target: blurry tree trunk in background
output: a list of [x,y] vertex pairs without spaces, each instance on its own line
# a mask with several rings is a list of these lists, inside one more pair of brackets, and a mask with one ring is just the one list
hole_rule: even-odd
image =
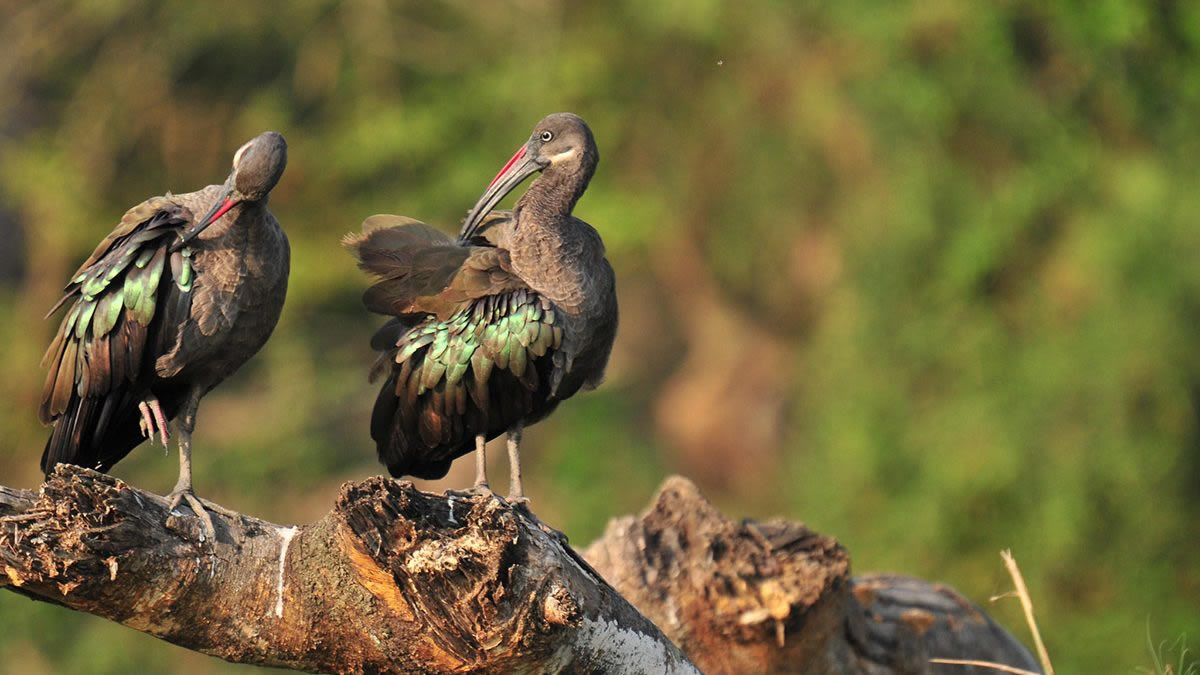
[[600,573],[526,512],[493,498],[452,499],[419,492],[407,483],[380,478],[345,484],[332,512],[307,527],[284,527],[217,509],[218,541],[205,543],[193,518],[168,517],[163,499],[87,469],[60,466],[40,494],[0,487],[0,587],[103,617],[185,647],[233,661],[328,672],[435,671],[696,672],[694,663],[706,672],[931,672],[928,657],[985,658],[1035,670],[1030,654],[982,612],[951,590],[910,579],[883,577],[850,580],[848,555],[834,540],[787,521],[735,523],[724,518],[683,478],[669,478],[643,516],[616,519],[585,554]]

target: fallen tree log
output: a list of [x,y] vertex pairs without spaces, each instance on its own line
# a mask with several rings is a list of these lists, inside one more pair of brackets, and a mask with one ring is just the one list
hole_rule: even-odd
[[971,659],[999,663],[1035,672],[1040,669],[1028,650],[976,606],[947,586],[895,575],[873,575],[851,578],[848,553],[834,540],[791,520],[733,521],[721,515],[686,478],[668,477],[643,515],[612,519],[604,535],[583,552],[585,557],[628,600],[654,622],[706,673],[995,673],[989,669],[929,663],[932,658]]
[[524,509],[491,497],[453,498],[419,492],[410,483],[379,478],[344,485],[331,513],[309,526],[285,527],[213,507],[218,540],[206,542],[194,518],[168,516],[164,499],[87,469],[60,465],[39,493],[0,487],[0,587],[109,619],[190,649],[233,661],[323,672],[698,672],[858,672],[871,673],[972,672],[953,666],[930,666],[927,657],[978,658],[982,653],[1034,671],[1033,661],[1016,641],[953,591],[915,580],[881,577],[851,580],[847,553],[834,541],[789,521],[735,523],[722,517],[685,479],[668,479],[645,515],[615,520],[582,558]]

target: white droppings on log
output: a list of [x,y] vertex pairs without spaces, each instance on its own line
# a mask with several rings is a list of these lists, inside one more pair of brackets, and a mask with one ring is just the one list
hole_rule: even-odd
[[[575,633],[575,638],[550,658],[550,663],[558,667],[547,668],[545,672],[555,672],[571,665],[582,665],[587,672],[656,673],[701,673],[696,667],[681,656],[672,643],[660,637],[649,636],[631,627],[622,626],[615,621],[599,620],[584,617]],[[553,544],[562,551],[564,560],[587,578],[594,578],[594,573],[583,568],[574,557],[567,553],[561,541],[552,538]]]
[[679,673],[700,673],[693,665],[683,660],[662,640],[609,620],[584,618],[575,633],[575,638],[552,658],[561,668],[572,664],[582,666],[589,672],[656,673],[674,674]]
[[276,528],[276,531],[280,537],[281,541],[279,560],[277,586],[277,598],[274,612],[276,617],[282,618],[284,606],[284,579],[286,558],[289,546],[292,539],[299,530],[295,527],[287,528]]

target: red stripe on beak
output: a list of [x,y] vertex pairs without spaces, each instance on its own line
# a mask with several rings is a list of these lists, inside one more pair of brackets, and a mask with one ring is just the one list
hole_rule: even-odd
[[526,146],[522,146],[518,150],[495,176],[488,186],[489,189],[516,163],[523,158],[526,152]]
[[226,198],[219,208],[203,225],[206,225],[219,219],[234,206],[238,203],[238,200],[231,198]]

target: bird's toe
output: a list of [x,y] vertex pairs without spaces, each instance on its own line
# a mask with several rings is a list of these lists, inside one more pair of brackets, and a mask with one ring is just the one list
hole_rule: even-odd
[[454,489],[449,489],[444,492],[445,496],[467,499],[481,496],[494,497],[498,496],[490,487],[487,483],[479,483],[470,488],[458,490]]
[[504,498],[507,503],[513,506],[529,508],[530,502],[529,498],[523,495],[509,495]]
[[201,542],[208,541],[215,541],[216,535],[214,522],[208,509],[191,490],[177,490],[168,495],[168,519],[173,516],[178,517],[183,515],[176,510],[185,500],[202,527],[203,533],[201,537]]

